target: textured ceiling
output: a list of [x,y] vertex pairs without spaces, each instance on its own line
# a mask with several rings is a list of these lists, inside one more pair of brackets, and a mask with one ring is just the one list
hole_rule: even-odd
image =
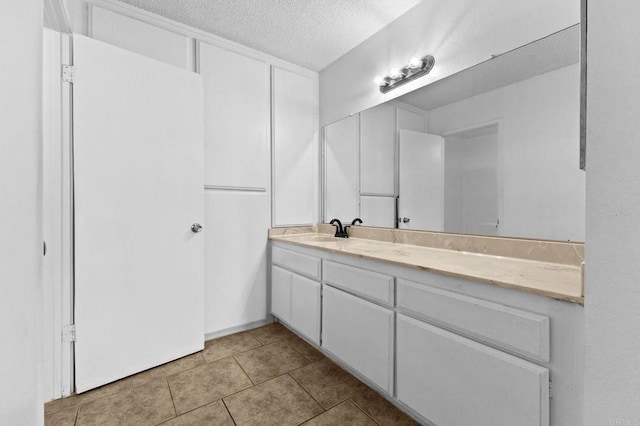
[[498,56],[494,58],[401,96],[396,99],[424,110],[428,110],[480,94],[576,63],[580,60],[580,26],[576,25]]
[[321,70],[416,5],[422,0],[161,0],[119,0],[125,3],[245,45],[315,71]]

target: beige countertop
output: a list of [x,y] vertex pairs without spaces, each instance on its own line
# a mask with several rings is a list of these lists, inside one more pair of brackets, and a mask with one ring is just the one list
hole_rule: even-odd
[[451,276],[469,279],[508,288],[513,288],[558,299],[579,303],[583,303],[582,268],[579,266],[518,258],[445,249],[359,238],[336,238],[327,234],[309,232],[277,235],[270,235],[270,239],[357,257],[385,262]]

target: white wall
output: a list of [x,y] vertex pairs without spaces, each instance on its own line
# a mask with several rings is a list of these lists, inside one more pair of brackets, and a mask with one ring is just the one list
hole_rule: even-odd
[[41,156],[42,19],[43,3],[36,0],[4,0],[0,17],[0,52],[2,59],[0,72],[0,306],[0,425],[26,425],[43,424],[43,413],[39,385],[41,348],[39,333],[42,252],[41,191],[40,172]]
[[640,11],[640,3],[635,1],[589,0],[588,15],[587,184],[585,323],[585,418],[588,425],[640,425],[640,261],[640,120],[640,85],[638,81],[640,27],[637,22]]
[[[532,2],[495,0],[425,0],[320,72],[320,124],[324,125],[398,96],[489,59],[491,55],[505,52],[580,22],[580,0],[537,0]],[[386,75],[392,67],[402,67],[411,57],[432,54],[436,60],[435,66],[429,75],[407,84],[384,95],[380,93],[374,82],[376,76]]]
[[442,135],[471,126],[498,120],[502,155],[503,207],[500,235],[531,238],[584,241],[585,215],[585,173],[578,168],[579,150],[579,64],[575,64],[527,80],[432,110],[427,112],[427,127],[430,133]]

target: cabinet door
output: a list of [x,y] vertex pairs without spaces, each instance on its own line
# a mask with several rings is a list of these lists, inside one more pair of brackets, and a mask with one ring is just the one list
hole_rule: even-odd
[[496,426],[500,425],[545,426],[549,425],[549,374],[547,369],[414,319],[399,314],[397,324],[397,398],[435,424],[442,426]]
[[393,391],[393,311],[361,299],[344,292],[325,285],[323,291],[323,305],[322,326],[323,333],[322,346],[327,350],[355,369],[390,395]]
[[241,232],[234,226],[218,226],[214,232],[205,233],[205,319],[205,333],[213,333],[264,319],[268,315],[267,308],[268,291],[267,282],[268,267],[267,254],[268,241],[264,232],[269,226],[270,199],[268,194],[259,192],[205,190],[205,226],[225,223],[232,217],[239,223],[243,223]]
[[360,217],[359,200],[359,122],[357,114],[326,126],[324,138],[325,147],[324,151],[325,161],[325,223],[332,218],[337,218],[343,221],[348,220],[349,222],[356,217]]
[[273,139],[273,222],[274,226],[315,224],[317,217],[317,185],[319,145],[317,139],[318,130],[317,111],[317,81],[312,78],[275,67],[273,67],[272,80],[272,93],[273,107],[272,111]]
[[361,194],[368,195],[395,195],[395,175],[396,109],[393,105],[383,104],[361,112]]
[[102,8],[94,5],[90,5],[91,11],[90,19],[91,29],[91,37],[109,44],[189,70],[193,70],[193,40],[188,37]]
[[291,283],[291,309],[290,322],[293,327],[312,341],[319,345],[320,323],[320,283],[314,281],[296,274],[292,274]]
[[292,273],[286,270],[276,266],[272,266],[271,299],[271,313],[283,321],[290,322],[291,304],[291,285]]
[[395,228],[395,208],[396,200],[394,196],[360,196],[360,213],[359,217],[363,220],[363,225],[377,227],[382,227]]
[[205,43],[199,43],[200,72],[204,81],[205,124],[205,184],[211,186],[249,188],[267,190],[269,177],[270,105],[270,69],[267,63]]

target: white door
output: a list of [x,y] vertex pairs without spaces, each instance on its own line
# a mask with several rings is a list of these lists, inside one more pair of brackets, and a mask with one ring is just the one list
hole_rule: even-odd
[[399,204],[398,215],[400,228],[439,231],[443,231],[444,215],[444,179],[443,140],[442,136],[407,130],[399,130]]
[[82,36],[73,35],[73,53],[76,76],[73,85],[74,120],[75,286],[75,321],[76,327],[75,362],[77,391],[82,392],[203,349],[204,331],[204,235],[192,231],[192,225],[203,221],[203,109],[201,76]]
[[477,168],[465,170],[462,177],[463,205],[463,210],[462,214],[464,226],[463,233],[486,235],[496,235],[498,230],[498,211],[497,168],[493,167],[487,167],[485,168]]

